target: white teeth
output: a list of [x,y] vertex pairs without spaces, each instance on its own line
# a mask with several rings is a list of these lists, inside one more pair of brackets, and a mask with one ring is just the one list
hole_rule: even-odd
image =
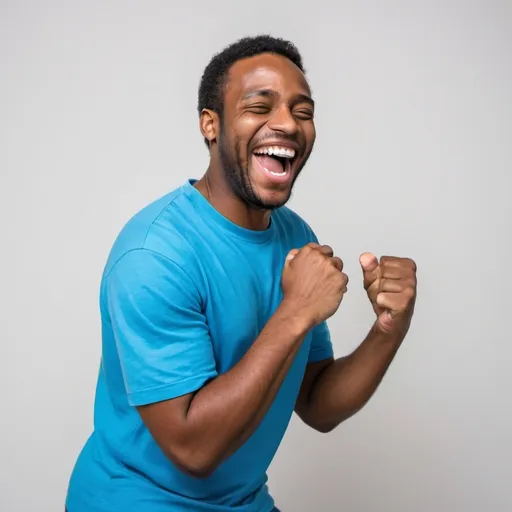
[[294,149],[276,146],[270,146],[268,147],[263,147],[258,149],[253,152],[256,154],[265,154],[272,155],[284,158],[292,159],[295,155],[295,151]]
[[264,168],[266,172],[267,172],[272,175],[277,176],[284,176],[286,173],[286,171],[284,171],[279,173],[270,171],[266,168]]

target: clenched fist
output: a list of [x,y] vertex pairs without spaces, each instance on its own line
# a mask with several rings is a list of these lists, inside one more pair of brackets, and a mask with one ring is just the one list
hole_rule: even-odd
[[307,319],[312,328],[331,316],[336,312],[342,300],[348,281],[347,275],[343,273],[343,263],[341,259],[334,256],[332,247],[311,243],[300,249],[294,249],[288,254],[283,271],[281,284],[283,292],[283,302],[288,304]]
[[360,256],[360,263],[363,271],[364,285],[374,310],[378,317],[377,326],[385,332],[393,332],[405,334],[409,327],[414,310],[417,284],[416,275],[416,265],[414,261],[408,258],[404,258],[385,256],[381,257],[379,261],[372,253],[365,253]]

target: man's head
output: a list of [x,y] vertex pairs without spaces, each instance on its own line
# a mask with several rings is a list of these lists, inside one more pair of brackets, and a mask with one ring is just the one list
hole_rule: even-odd
[[200,115],[201,130],[210,149],[212,160],[218,162],[232,191],[249,206],[260,209],[271,209],[281,206],[288,201],[294,182],[311,153],[315,138],[314,107],[309,86],[305,77],[301,56],[295,46],[290,42],[268,36],[259,36],[239,40],[214,56],[204,71],[199,90],[198,110]]

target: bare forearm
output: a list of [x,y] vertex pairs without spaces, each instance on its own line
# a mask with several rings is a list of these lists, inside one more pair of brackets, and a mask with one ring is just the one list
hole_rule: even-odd
[[271,406],[309,330],[334,314],[341,302],[347,281],[347,276],[341,272],[341,259],[332,257],[332,249],[318,248],[309,245],[290,251],[286,258],[281,276],[282,302],[243,358],[229,370],[209,382],[196,392],[138,407],[141,416],[156,441],[170,460],[187,473],[199,477],[208,476],[223,460],[234,452],[252,435]]
[[361,344],[352,354],[336,360],[321,372],[314,383],[311,392],[308,407],[308,415],[310,423],[319,430],[328,432],[361,409],[373,395],[381,381],[401,344],[404,336],[385,334],[374,326]]
[[216,465],[235,451],[247,440],[257,427],[270,407],[294,359],[309,328],[303,321],[283,307],[274,314],[244,357],[229,371],[214,380],[199,391],[192,399],[185,419],[188,438],[195,450],[200,450],[207,461],[207,466]]

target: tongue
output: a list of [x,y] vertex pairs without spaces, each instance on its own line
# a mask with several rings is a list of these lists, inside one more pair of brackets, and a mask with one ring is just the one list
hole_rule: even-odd
[[267,155],[255,155],[256,158],[261,165],[269,171],[275,173],[283,173],[284,169],[282,164],[280,160],[271,156]]

